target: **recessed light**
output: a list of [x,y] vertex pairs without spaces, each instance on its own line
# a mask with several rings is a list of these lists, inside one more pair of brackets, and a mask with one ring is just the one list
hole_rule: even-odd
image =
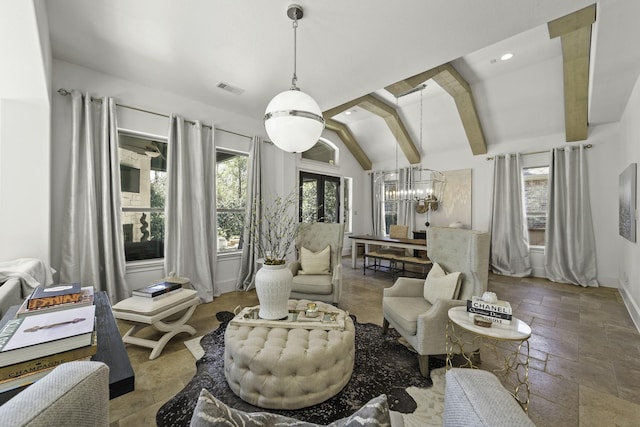
[[350,115],[354,112],[351,110],[347,110],[349,111],[345,111],[345,115]]
[[514,57],[514,53],[510,52],[503,54],[500,59],[503,61],[507,61],[513,58]]

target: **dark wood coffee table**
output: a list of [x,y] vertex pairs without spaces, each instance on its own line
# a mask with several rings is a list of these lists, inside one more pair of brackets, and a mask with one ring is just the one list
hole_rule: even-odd
[[[134,390],[135,375],[114,317],[109,299],[106,292],[95,292],[94,302],[96,310],[97,352],[90,360],[105,362],[109,367],[109,394],[112,399]],[[27,386],[0,393],[0,404],[4,403]],[[19,306],[11,306],[0,322],[0,329],[9,319],[14,318]]]

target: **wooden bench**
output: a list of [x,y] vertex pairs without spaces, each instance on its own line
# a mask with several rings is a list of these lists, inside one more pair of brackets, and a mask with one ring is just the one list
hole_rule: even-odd
[[[433,263],[429,259],[412,256],[399,256],[394,254],[382,253],[373,251],[373,252],[364,253],[363,274],[366,275],[366,269],[372,270],[375,272],[381,272],[391,274],[395,277],[408,274],[415,274],[421,277],[426,276],[425,268]],[[406,264],[420,266],[421,270],[420,273],[406,270]],[[388,266],[382,265],[382,260],[390,261]],[[367,264],[367,258],[373,259],[373,264]],[[398,267],[398,263],[402,265],[402,267]]]

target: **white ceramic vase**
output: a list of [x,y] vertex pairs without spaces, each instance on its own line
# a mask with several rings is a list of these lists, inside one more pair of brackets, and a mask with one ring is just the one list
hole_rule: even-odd
[[287,303],[291,292],[292,274],[286,263],[279,265],[263,265],[261,269],[256,273],[255,280],[256,291],[260,305],[259,312],[259,317],[268,320],[282,319],[288,317],[288,310]]

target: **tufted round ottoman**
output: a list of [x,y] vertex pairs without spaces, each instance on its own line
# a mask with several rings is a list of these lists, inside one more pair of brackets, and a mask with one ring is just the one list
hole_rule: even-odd
[[[233,392],[246,402],[259,407],[277,409],[298,409],[320,403],[338,393],[349,382],[353,369],[355,350],[354,346],[355,330],[352,319],[343,311],[323,302],[316,302],[320,311],[338,312],[344,319],[344,330],[331,330],[240,325],[229,324],[225,332],[225,375],[228,383]],[[309,300],[288,300],[289,309],[304,309]]]

